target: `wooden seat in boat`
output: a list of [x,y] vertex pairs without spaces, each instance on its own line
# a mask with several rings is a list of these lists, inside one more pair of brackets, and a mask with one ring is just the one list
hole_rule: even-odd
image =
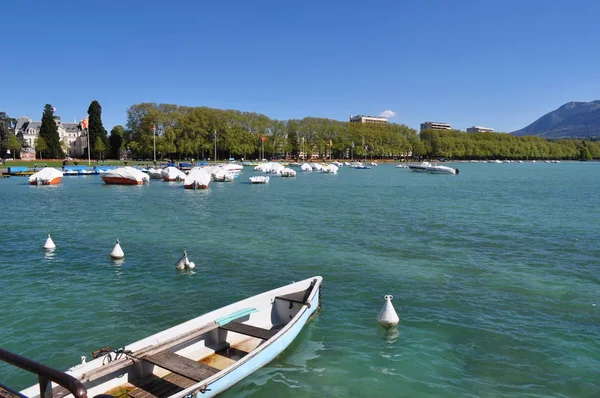
[[272,330],[261,328],[254,326],[238,322],[231,322],[220,327],[220,328],[225,330],[254,337],[265,340],[268,340],[278,332],[278,330]]
[[163,351],[152,355],[143,357],[143,360],[151,363],[164,369],[183,376],[187,378],[198,382],[204,380],[218,372],[219,370],[210,366],[195,361],[183,356],[167,351]]

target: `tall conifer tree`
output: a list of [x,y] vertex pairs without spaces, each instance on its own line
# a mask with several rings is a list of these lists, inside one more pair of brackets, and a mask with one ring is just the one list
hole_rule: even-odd
[[101,151],[96,149],[95,143],[97,142],[97,138],[101,139],[104,145],[105,150],[110,148],[110,144],[108,140],[107,133],[103,126],[101,118],[101,113],[102,109],[98,101],[94,100],[90,105],[88,109],[89,121],[89,142],[91,146],[91,154],[94,159],[99,159],[101,155]]
[[45,153],[48,158],[52,158],[59,159],[65,156],[61,146],[56,122],[54,118],[54,110],[51,104],[45,104],[39,135],[45,140],[47,147]]

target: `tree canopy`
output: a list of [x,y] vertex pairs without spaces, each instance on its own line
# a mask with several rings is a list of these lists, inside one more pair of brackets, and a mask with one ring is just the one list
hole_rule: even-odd
[[64,158],[64,153],[60,141],[57,124],[54,118],[54,110],[51,104],[46,104],[44,108],[41,124],[39,135],[45,141],[47,148],[45,152],[48,158]]
[[[271,119],[259,113],[217,109],[205,107],[188,107],[166,104],[142,103],[130,107],[127,112],[128,144],[137,157],[152,158],[155,138],[158,158],[183,158],[187,157],[202,158],[213,156],[215,135],[217,143],[217,158],[258,158],[263,147],[265,155],[272,158],[284,157],[289,155],[297,157],[303,148],[306,153],[318,153],[320,157],[333,157],[342,158],[349,155],[352,142],[357,142],[356,155],[361,156],[387,157],[398,156],[412,150],[412,143],[419,141],[416,131],[405,126],[391,123],[386,125],[362,124],[336,121],[329,119],[308,117],[303,119],[283,121]],[[156,138],[154,134],[154,126],[156,126]]]
[[[107,136],[107,132],[104,128],[102,123],[101,116],[102,109],[98,101],[93,100],[88,108],[88,113],[89,119],[88,124],[89,144],[91,147],[91,157],[95,159],[99,159],[102,157],[105,150],[110,147],[109,141]],[[102,145],[97,145],[98,138],[102,141]]]
[[14,136],[14,126],[16,121],[14,118],[10,118],[5,112],[0,112],[0,158],[7,154],[7,149],[10,149],[9,144],[10,135]]

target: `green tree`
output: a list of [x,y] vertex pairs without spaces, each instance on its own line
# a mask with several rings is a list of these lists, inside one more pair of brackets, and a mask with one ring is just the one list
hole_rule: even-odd
[[64,157],[64,152],[63,152],[59,137],[57,124],[54,118],[54,111],[52,105],[46,104],[44,108],[40,129],[39,136],[42,137],[46,145],[45,151],[48,158],[60,159]]
[[[101,107],[97,100],[93,100],[88,109],[89,123],[88,127],[90,143],[93,143],[91,156],[95,159],[99,159],[102,154],[102,152],[108,148],[110,144],[108,139],[107,132],[104,128],[102,123],[101,116]],[[104,148],[102,151],[96,150],[96,146],[97,138],[99,138],[103,141]]]
[[10,118],[5,112],[0,112],[0,157],[3,157],[6,153],[8,146],[9,137],[12,135],[14,136],[14,126],[16,122],[14,118]]
[[38,153],[39,151],[39,155],[40,159],[43,159],[43,152],[45,152],[48,150],[48,146],[45,139],[40,135],[36,138],[35,143],[35,148]]
[[124,148],[125,138],[125,128],[120,125],[116,125],[111,131],[109,139],[110,148],[110,152],[109,157],[113,159],[119,159],[120,154],[120,150]]
[[580,147],[579,154],[579,160],[586,161],[592,160],[592,157],[590,152],[586,145],[582,145],[584,146]]
[[97,154],[98,154],[97,160],[98,159],[103,159],[104,152],[106,149],[106,147],[101,137],[96,137],[96,140],[93,147],[93,152]]
[[15,158],[17,153],[19,152],[22,146],[22,144],[14,134],[10,134],[8,137],[7,147],[11,152],[13,154],[13,158]]

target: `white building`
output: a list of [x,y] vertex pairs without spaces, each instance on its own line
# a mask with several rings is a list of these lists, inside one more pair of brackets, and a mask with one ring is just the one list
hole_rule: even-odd
[[420,131],[433,129],[434,130],[452,130],[452,128],[450,124],[439,122],[434,122],[428,121],[420,124]]
[[364,123],[388,124],[388,121],[386,118],[369,116],[361,115],[354,116],[350,115],[350,116],[349,122]]
[[[59,116],[54,116],[57,125],[59,138],[61,142],[63,149],[70,156],[79,156],[83,154],[83,149],[88,145],[84,142],[82,147],[82,140],[78,139],[81,135],[80,123],[75,121],[71,122],[62,122]],[[23,139],[27,148],[32,148],[29,150],[35,152],[35,141],[38,137],[42,122],[40,121],[34,121],[28,117],[19,117],[15,127],[15,135]]]
[[470,127],[465,130],[469,133],[484,132],[491,132],[495,131],[491,128],[484,127],[480,126],[474,126]]

